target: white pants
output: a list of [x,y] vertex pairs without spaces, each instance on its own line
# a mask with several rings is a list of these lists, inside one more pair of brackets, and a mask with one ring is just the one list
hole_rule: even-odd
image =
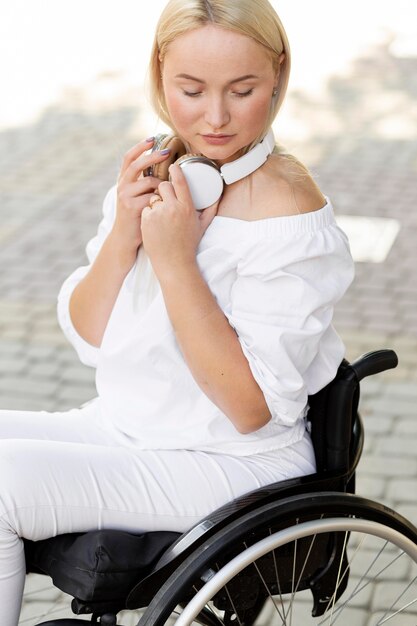
[[100,429],[93,404],[63,413],[0,411],[0,595],[2,626],[17,626],[25,577],[25,566],[22,537],[37,541],[63,533],[80,532],[103,528],[114,528],[137,532],[148,530],[165,530],[184,531],[216,508],[244,493],[276,481],[313,472],[315,468],[311,443],[308,435],[295,445],[275,452],[249,457],[238,457],[183,450],[138,451]]

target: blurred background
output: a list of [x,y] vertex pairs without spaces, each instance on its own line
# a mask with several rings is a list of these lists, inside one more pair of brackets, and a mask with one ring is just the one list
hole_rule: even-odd
[[[56,324],[56,296],[64,277],[85,261],[84,244],[95,233],[105,192],[115,182],[124,152],[139,140],[163,129],[150,109],[144,84],[153,31],[165,0],[102,2],[95,0],[12,0],[0,0],[0,405],[2,409],[61,410],[78,405],[95,395],[94,372],[80,363]],[[349,235],[356,264],[356,278],[346,297],[336,307],[335,324],[346,344],[348,359],[381,346],[397,349],[400,367],[363,384],[363,412],[368,437],[358,483],[359,493],[380,499],[417,521],[417,277],[417,3],[413,0],[354,0],[342,3],[329,0],[272,0],[287,30],[292,49],[293,67],[288,96],[274,127],[276,138],[308,165],[324,193],[332,199],[339,222]]]

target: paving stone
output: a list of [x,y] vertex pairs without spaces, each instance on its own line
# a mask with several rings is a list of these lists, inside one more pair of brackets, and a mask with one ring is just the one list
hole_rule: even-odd
[[367,433],[378,434],[386,434],[391,432],[393,425],[393,421],[394,421],[392,417],[367,415],[366,411],[362,409],[361,414],[364,421],[364,426]]
[[394,433],[399,435],[410,436],[410,435],[415,437],[417,434],[417,413],[416,416],[411,418],[406,418],[396,419],[394,425]]
[[367,377],[361,381],[361,399],[362,403],[368,401],[366,400],[371,399],[375,396],[379,396],[383,390],[384,391],[386,387],[380,379],[379,376]]
[[29,378],[24,380],[20,377],[8,375],[0,378],[0,392],[6,392],[9,394],[16,393],[17,395],[28,396],[35,398],[51,397],[57,390],[58,385],[57,381],[49,380],[40,380],[34,381]]
[[417,526],[417,503],[413,504],[408,501],[396,503],[396,511],[402,515],[408,520]]
[[390,458],[388,463],[386,457],[368,454],[361,459],[360,470],[365,476],[374,475],[387,478],[404,476],[417,475],[417,455],[415,459],[394,458]]
[[[353,558],[350,559],[350,572],[358,579],[366,573],[366,578],[371,579],[378,575],[378,581],[394,581],[403,580],[408,576],[410,564],[409,559],[397,558],[398,554],[397,550],[385,550],[384,540],[378,539],[377,547],[373,550],[368,549],[368,537],[366,537],[363,545],[356,554],[352,551]],[[369,595],[366,599],[370,600]]]
[[67,410],[72,408],[81,406],[85,402],[97,396],[97,393],[94,385],[88,386],[73,386],[67,385],[61,388],[54,396],[56,408],[55,410]]
[[377,441],[375,447],[375,452],[380,455],[386,454],[387,458],[400,456],[416,458],[417,450],[417,437],[403,437],[393,436],[387,439],[383,437]]
[[[415,615],[408,613],[403,612],[394,619],[401,620],[397,622],[398,626],[416,626],[417,623]],[[381,611],[374,612],[372,617],[367,625],[368,626],[374,626],[383,622],[381,621],[387,617],[386,613]]]
[[363,453],[362,456],[374,453],[375,443],[374,439],[370,437],[365,434],[363,449]]
[[[395,502],[400,502],[400,501],[412,503],[417,503],[417,476],[408,479],[402,478],[398,479],[396,478],[391,481],[388,487],[387,495],[390,501]],[[409,468],[411,473],[413,468]]]
[[385,392],[387,396],[392,398],[399,397],[403,399],[407,397],[416,402],[416,412],[417,410],[417,386],[411,385],[405,382],[403,383],[397,383],[395,384],[391,383],[387,383],[385,388]]
[[78,383],[82,385],[89,384],[89,385],[94,384],[95,376],[95,369],[80,365],[82,366],[73,366],[62,368],[60,375],[61,382],[67,383],[65,382],[74,383]]
[[[404,590],[404,585],[402,582],[388,581],[376,585],[372,606],[374,612],[382,610],[389,610],[394,602],[400,597],[400,595]],[[408,607],[407,612],[409,617],[414,619],[413,626],[415,626],[417,619],[417,606],[415,604]],[[407,600],[410,601],[410,590],[408,590],[408,595],[406,594],[401,598],[400,603],[401,607],[406,604]],[[401,624],[409,624],[406,617],[403,622],[403,617],[401,614]]]
[[383,479],[373,477],[369,477],[362,473],[358,471],[357,478],[357,485],[356,490],[359,495],[375,500],[382,500],[386,491],[387,486],[387,482]]
[[54,346],[46,345],[41,344],[35,337],[31,337],[31,342],[24,346],[25,353],[29,359],[35,361],[42,360],[46,360],[49,358],[57,358],[59,355],[58,349]]
[[2,358],[0,361],[0,377],[9,374],[17,374],[24,375],[25,371],[27,371],[27,364],[19,358],[11,359]]
[[48,362],[38,362],[31,367],[30,374],[31,377],[36,379],[39,378],[44,378],[49,379],[53,378],[58,379],[60,372],[58,363],[55,361]]
[[24,396],[16,393],[12,395],[5,392],[0,391],[0,408],[6,410],[33,411],[40,411],[44,410],[49,411],[59,410],[57,407],[57,402],[55,398],[46,398],[44,397],[36,398],[32,396]]
[[[74,348],[67,343],[67,344],[59,348],[56,355],[57,361],[63,368],[72,367],[80,367],[81,364]],[[90,369],[94,372],[95,368],[84,366]]]
[[59,346],[67,342],[62,333],[57,329],[52,329],[50,330],[39,330],[34,333],[32,337],[34,341],[48,345],[55,346]]
[[393,415],[402,417],[416,415],[417,409],[415,402],[409,397],[399,397],[393,398],[386,396],[382,396],[373,400],[372,406],[373,412],[377,414],[380,410],[385,413],[389,412]]
[[52,585],[49,577],[43,575],[30,573],[26,578],[25,583],[25,594],[26,600],[30,600],[34,596],[38,599],[44,598],[51,601],[55,601],[63,596],[62,592]]

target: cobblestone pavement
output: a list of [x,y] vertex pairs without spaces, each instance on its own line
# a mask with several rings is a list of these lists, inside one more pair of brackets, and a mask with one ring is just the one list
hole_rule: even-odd
[[[302,143],[287,137],[291,148],[310,166],[323,191],[332,198],[337,212],[350,215],[391,217],[400,221],[401,229],[384,263],[358,263],[354,284],[336,311],[336,326],[346,343],[348,359],[370,350],[389,346],[399,353],[400,367],[363,383],[362,408],[366,431],[365,453],[359,470],[357,492],[390,505],[417,523],[417,369],[417,289],[416,276],[417,202],[416,179],[417,170],[416,109],[411,106],[417,95],[417,58],[394,58],[383,45],[374,54],[356,61],[351,81],[330,79],[326,96],[319,102],[311,102],[301,93],[291,94],[290,107],[296,117],[307,119],[313,131]],[[86,107],[82,91],[74,91],[31,125],[1,130],[0,146],[0,404],[1,408],[62,410],[78,405],[95,395],[93,372],[80,364],[58,328],[55,315],[56,294],[64,278],[84,260],[84,243],[94,234],[105,192],[114,183],[124,151],[141,137],[147,135],[136,92],[127,91],[114,106]],[[59,594],[34,575],[28,580],[29,589],[21,624],[34,625],[34,612]]]

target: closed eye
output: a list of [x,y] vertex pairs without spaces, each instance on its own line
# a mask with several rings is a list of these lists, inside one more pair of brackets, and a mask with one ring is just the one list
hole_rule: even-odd
[[251,95],[253,92],[253,88],[245,92],[234,92],[235,95],[239,97],[245,97]]
[[[253,92],[253,88],[245,92],[233,92],[233,96],[234,95],[238,97],[245,97],[250,96]],[[202,93],[201,91],[195,92],[191,92],[183,90],[183,94],[186,96],[191,97],[197,97],[201,95]]]
[[184,90],[183,92],[184,94],[185,95],[189,97],[195,97],[201,95],[202,92],[189,92]]

